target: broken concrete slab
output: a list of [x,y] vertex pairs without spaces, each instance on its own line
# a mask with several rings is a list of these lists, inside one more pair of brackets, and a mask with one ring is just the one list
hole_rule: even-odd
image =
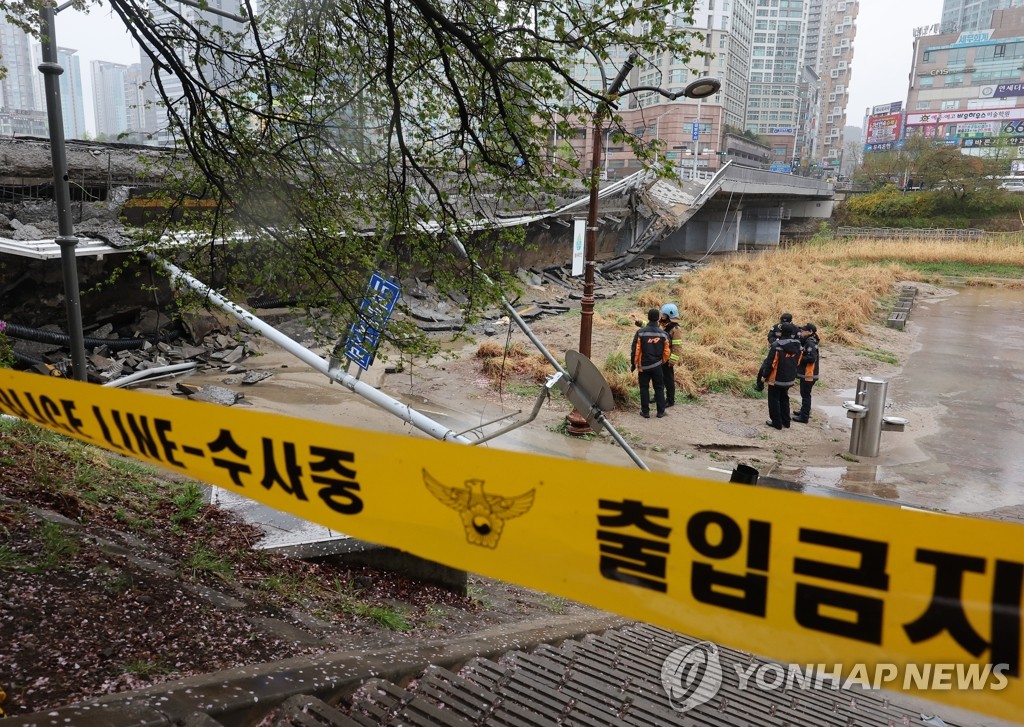
[[273,372],[269,371],[263,371],[255,370],[253,371],[249,371],[242,375],[240,383],[244,385],[253,385],[270,377],[273,376]]
[[228,406],[233,406],[243,399],[244,395],[227,388],[218,386],[205,386],[199,388],[196,392],[189,395],[189,399]]

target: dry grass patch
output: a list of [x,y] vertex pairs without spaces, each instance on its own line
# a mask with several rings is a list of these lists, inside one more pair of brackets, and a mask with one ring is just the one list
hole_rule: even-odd
[[530,353],[522,342],[515,342],[505,347],[493,342],[484,342],[478,348],[474,355],[481,362],[480,367],[482,372],[500,386],[500,382],[514,376],[521,380],[528,380],[534,383],[544,383],[552,371],[551,365],[542,355]]
[[977,240],[953,241],[939,241],[922,238],[901,240],[834,240],[814,244],[810,249],[816,258],[824,262],[860,261],[875,262],[902,261],[908,263],[932,263],[955,262],[968,266],[1009,265],[1024,267],[1024,239],[1019,233],[998,238],[989,237]]
[[[968,273],[974,265],[984,274],[985,268],[1024,266],[1024,238],[1014,234],[1003,239],[954,242],[919,240],[829,240],[789,249],[717,258],[713,263],[675,281],[661,281],[637,293],[627,306],[621,299],[612,304],[598,303],[593,320],[595,330],[616,330],[617,343],[609,350],[594,350],[595,363],[604,359],[603,370],[620,406],[636,400],[636,377],[628,372],[629,346],[635,331],[632,321],[646,322],[646,311],[672,301],[680,308],[684,342],[681,362],[675,371],[678,391],[693,398],[708,392],[728,392],[755,397],[751,385],[767,349],[766,334],[784,310],[793,313],[795,322],[816,324],[825,352],[832,344],[862,348],[861,335],[866,323],[883,319],[901,281],[927,280],[927,276],[908,266],[926,263],[961,265]],[[514,346],[508,352],[497,344],[485,343],[477,353],[492,376],[523,373],[540,383],[550,372],[550,365],[540,356],[529,357]],[[1010,282],[1010,286],[1024,287],[1024,281]]]
[[[898,281],[920,279],[918,274],[897,264],[864,265],[855,259],[841,260],[833,253],[819,256],[817,248],[793,250],[780,250],[718,259],[714,263],[672,283],[660,283],[636,295],[635,318],[645,321],[645,311],[671,301],[679,305],[684,341],[681,363],[675,369],[677,388],[692,398],[711,391],[727,391],[746,395],[767,350],[766,333],[784,311],[792,312],[797,323],[815,322],[824,345],[835,344],[858,346],[863,325],[879,316],[879,302],[893,295]],[[624,334],[620,350],[627,350],[632,334]]]

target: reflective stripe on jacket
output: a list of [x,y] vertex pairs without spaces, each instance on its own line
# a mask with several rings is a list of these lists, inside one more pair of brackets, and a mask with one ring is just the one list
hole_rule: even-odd
[[789,387],[794,384],[797,376],[797,366],[802,348],[800,341],[796,339],[778,339],[770,348],[768,354],[759,371],[759,378],[763,379],[769,386]]
[[633,344],[633,356],[632,363],[642,371],[650,370],[662,365],[670,359],[670,338],[655,321],[635,333]]
[[813,334],[802,340],[802,349],[798,365],[798,377],[805,381],[816,381],[819,377],[819,364],[820,356],[818,344],[819,340],[817,336]]
[[682,333],[679,323],[671,319],[664,327],[665,332],[669,335],[670,341],[670,355],[668,365],[673,366],[677,365],[680,360],[680,355],[682,348]]

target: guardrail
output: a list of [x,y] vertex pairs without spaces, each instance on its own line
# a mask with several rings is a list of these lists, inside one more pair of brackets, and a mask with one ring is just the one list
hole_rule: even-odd
[[958,229],[912,228],[881,228],[859,227],[838,227],[834,237],[852,237],[876,239],[899,239],[922,238],[950,240],[960,240],[984,238],[993,235],[1002,235],[1008,233],[991,233],[987,231],[975,228]]

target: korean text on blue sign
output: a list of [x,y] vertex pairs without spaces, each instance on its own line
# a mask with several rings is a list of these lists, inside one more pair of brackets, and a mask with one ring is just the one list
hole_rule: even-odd
[[389,318],[400,296],[400,287],[395,283],[386,279],[377,272],[371,276],[367,292],[360,302],[359,317],[349,326],[344,349],[344,356],[364,370],[368,369],[376,352],[380,336],[386,327]]
[[694,121],[692,124],[692,140],[696,141],[699,139],[700,131],[700,125],[698,121]]

